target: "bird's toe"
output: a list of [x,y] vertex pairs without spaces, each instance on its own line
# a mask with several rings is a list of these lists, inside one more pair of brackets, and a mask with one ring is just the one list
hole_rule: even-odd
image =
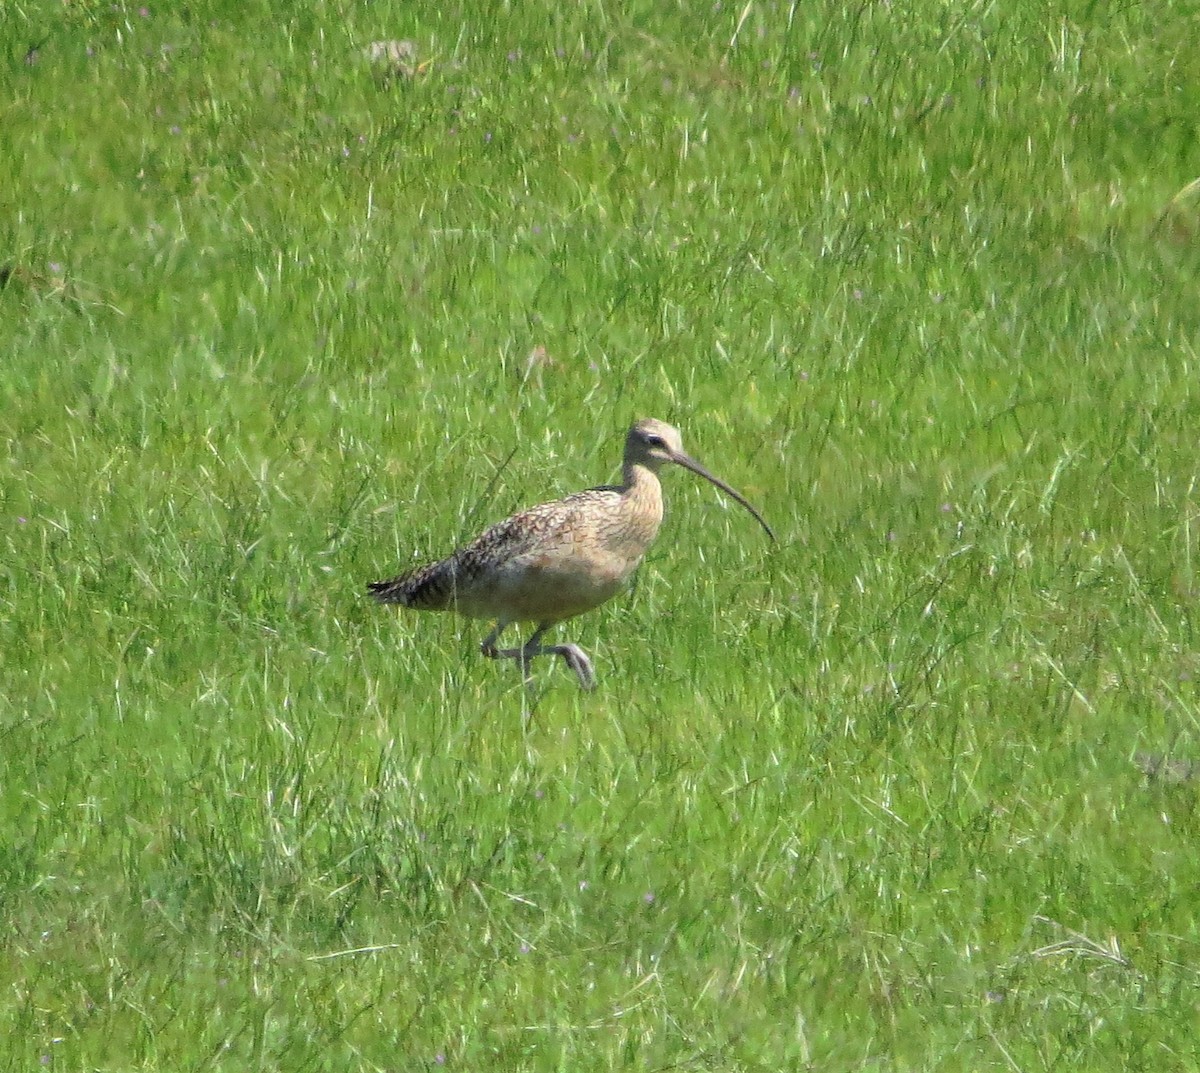
[[589,691],[595,688],[596,680],[592,662],[579,646],[572,644],[562,645],[560,653],[569,666],[576,675],[582,688]]

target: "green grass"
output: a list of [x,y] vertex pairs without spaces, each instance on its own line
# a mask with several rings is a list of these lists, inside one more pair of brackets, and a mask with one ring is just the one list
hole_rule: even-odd
[[[1179,192],[1200,174],[1195,105],[1200,17],[1192,5],[585,4],[168,4],[15,3],[0,22],[0,154],[10,173],[0,188],[0,652],[0,1065],[7,1069],[168,1070],[1194,1070],[1200,1063],[1200,787],[1148,780],[1131,761],[1141,751],[1200,758],[1197,527],[1200,204]],[[601,688],[585,696],[561,664],[539,668],[542,697],[531,713],[515,668],[479,657],[480,623],[385,612],[364,599],[364,583],[447,550],[513,509],[611,478],[629,421],[649,415],[679,424],[688,448],[762,507],[781,543],[680,470],[666,475],[670,516],[630,595],[557,631],[593,653]],[[381,84],[360,55],[367,41],[411,36],[432,64],[416,81]]]

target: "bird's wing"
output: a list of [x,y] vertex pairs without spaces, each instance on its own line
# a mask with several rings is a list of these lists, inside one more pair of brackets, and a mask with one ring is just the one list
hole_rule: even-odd
[[498,562],[509,561],[530,553],[551,551],[564,542],[569,543],[584,522],[588,505],[600,489],[574,494],[561,500],[539,505],[518,513],[492,526],[472,542],[455,552],[453,557],[457,562],[461,577],[486,569]]

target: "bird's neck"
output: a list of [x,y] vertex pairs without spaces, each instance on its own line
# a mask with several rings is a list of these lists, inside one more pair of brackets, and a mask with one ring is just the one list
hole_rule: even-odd
[[662,490],[656,471],[642,463],[627,463],[623,469],[623,484],[620,490],[620,505],[613,524],[606,538],[610,551],[623,562],[625,571],[632,570],[640,560],[656,536],[663,518],[663,503]]
[[623,469],[623,484],[621,489],[623,498],[645,507],[647,511],[660,517],[662,512],[662,489],[657,473],[643,463],[626,463]]

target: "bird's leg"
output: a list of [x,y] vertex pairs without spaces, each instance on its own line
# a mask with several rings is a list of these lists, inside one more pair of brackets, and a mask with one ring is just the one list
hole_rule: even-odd
[[548,627],[542,626],[524,647],[501,649],[497,647],[496,642],[506,623],[498,622],[495,627],[481,643],[481,651],[484,656],[491,659],[515,659],[519,661],[526,686],[531,684],[529,663],[534,655],[540,654],[541,648],[536,643]]
[[503,626],[498,625],[481,644],[481,651],[486,657],[494,659],[509,658],[519,660],[526,684],[530,684],[530,664],[533,658],[540,655],[560,655],[577,677],[583,690],[591,690],[596,683],[592,662],[579,646],[571,643],[556,645],[542,645],[541,640],[551,624],[541,624],[521,648],[498,649],[495,643]]
[[545,646],[539,642],[549,626],[543,624],[526,643],[524,649],[526,661],[537,655],[560,655],[576,675],[583,690],[592,690],[595,685],[595,676],[592,664],[589,658],[579,646],[572,643]]
[[497,622],[494,628],[485,638],[481,643],[480,648],[483,655],[488,658],[495,659],[508,655],[509,649],[502,653],[496,647],[496,641],[503,630],[506,624],[502,622]]

